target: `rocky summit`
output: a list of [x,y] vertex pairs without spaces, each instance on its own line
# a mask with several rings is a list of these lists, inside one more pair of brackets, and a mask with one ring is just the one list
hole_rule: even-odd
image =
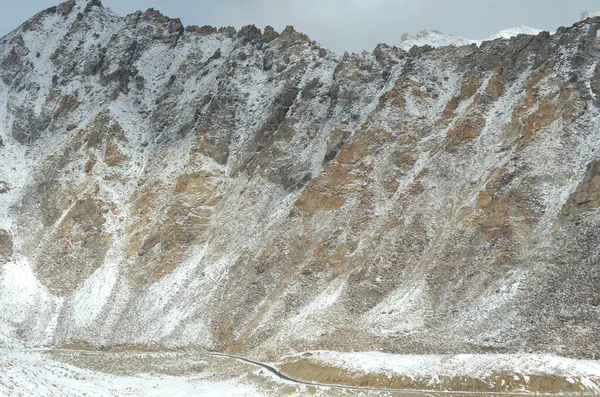
[[369,53],[336,55],[290,26],[278,34],[273,28],[187,26],[152,9],[120,17],[95,0],[72,0],[43,11],[0,40],[0,345],[5,348],[63,347],[164,349],[193,348],[272,359],[303,350],[372,351],[400,354],[544,354],[592,360],[600,358],[600,19],[594,16],[558,30],[457,46],[403,48],[381,44]]

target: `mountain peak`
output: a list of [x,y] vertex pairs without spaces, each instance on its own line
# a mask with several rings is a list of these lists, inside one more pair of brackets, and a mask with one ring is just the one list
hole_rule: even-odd
[[480,45],[485,41],[490,41],[498,39],[508,39],[520,35],[538,35],[542,30],[526,26],[521,26],[503,30],[492,35],[485,39],[469,39],[459,36],[447,35],[437,30],[423,30],[413,37],[406,33],[402,36],[399,47],[407,51],[413,46],[421,46],[428,45],[432,47],[459,46],[474,44]]
[[407,33],[402,36],[399,47],[402,49],[407,51],[414,46],[421,46],[428,45],[432,47],[457,46],[467,45],[471,44],[471,41],[465,38],[458,36],[447,35],[437,30],[421,30],[414,38]]
[[598,259],[600,212],[600,116],[600,50],[595,19],[556,32],[505,40],[516,34],[534,34],[530,28],[509,29],[487,44],[430,30],[403,37],[402,45],[461,45],[460,49],[406,51],[380,44],[374,51],[344,57],[329,53],[289,26],[279,34],[271,28],[189,28],[152,10],[119,18],[95,1],[70,1],[35,17],[0,45],[0,343],[62,346],[74,343],[108,348],[121,346],[223,350],[269,356],[317,349],[378,350],[417,354],[538,352],[600,358],[599,326],[600,286]]
[[493,40],[501,38],[506,39],[516,36],[521,35],[536,35],[543,31],[542,30],[534,28],[527,26],[521,26],[502,30],[492,35],[485,40]]

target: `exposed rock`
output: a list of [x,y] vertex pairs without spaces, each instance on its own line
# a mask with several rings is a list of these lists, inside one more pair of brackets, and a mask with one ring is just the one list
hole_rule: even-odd
[[12,238],[6,230],[0,229],[0,263],[3,263],[11,259],[13,252],[13,245]]
[[200,27],[192,25],[193,26],[188,26],[184,29],[188,32],[193,33],[197,33],[204,36],[208,35],[215,34],[218,32],[217,28],[213,26],[207,25]]
[[257,45],[261,43],[263,36],[261,31],[254,25],[248,25],[243,27],[237,32],[237,36],[240,40],[242,44],[252,43],[253,45]]
[[75,0],[70,0],[72,1],[68,1],[61,4],[56,7],[56,13],[64,17],[71,13],[75,5]]
[[273,62],[274,54],[272,51],[267,51],[264,56],[263,59],[263,70],[265,71],[269,71],[271,70],[273,66]]
[[583,179],[577,188],[572,194],[561,210],[561,214],[564,216],[568,216],[575,212],[588,211],[600,207],[600,163],[596,161],[589,164]]
[[236,27],[229,26],[227,27],[222,27],[218,29],[218,33],[223,35],[229,38],[233,37],[236,33],[238,31],[234,28]]
[[274,29],[274,28],[270,26],[266,26],[264,29],[263,36],[263,40],[267,43],[268,43],[276,39],[279,35]]
[[600,106],[600,62],[598,62],[595,67],[594,74],[591,81],[591,86],[593,91],[595,95],[595,99],[596,106]]
[[7,55],[2,59],[0,75],[5,85],[10,85],[17,76],[21,70],[27,66],[26,57],[29,53],[29,51],[24,42],[22,36],[19,35],[14,37],[9,41],[10,45],[10,49]]

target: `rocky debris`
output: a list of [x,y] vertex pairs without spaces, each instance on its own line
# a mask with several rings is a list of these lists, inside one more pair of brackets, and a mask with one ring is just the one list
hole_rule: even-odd
[[1,181],[0,182],[0,194],[2,194],[6,193],[10,190],[10,186],[7,182]]

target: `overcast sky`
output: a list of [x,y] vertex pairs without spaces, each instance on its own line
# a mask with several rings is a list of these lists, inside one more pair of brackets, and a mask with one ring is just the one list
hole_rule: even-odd
[[[502,29],[524,25],[546,30],[554,30],[560,26],[570,25],[578,20],[582,11],[600,11],[600,1],[596,0],[195,0],[103,0],[103,4],[122,16],[134,11],[154,8],[171,17],[181,19],[185,25],[241,26],[253,23],[261,29],[268,24],[280,31],[287,25],[292,25],[323,45],[337,52],[371,50],[379,43],[396,44],[404,32],[414,34],[423,29],[437,29],[447,34],[458,35],[473,39],[483,39]],[[40,10],[58,4],[61,0],[0,0],[0,37],[9,32]]]

